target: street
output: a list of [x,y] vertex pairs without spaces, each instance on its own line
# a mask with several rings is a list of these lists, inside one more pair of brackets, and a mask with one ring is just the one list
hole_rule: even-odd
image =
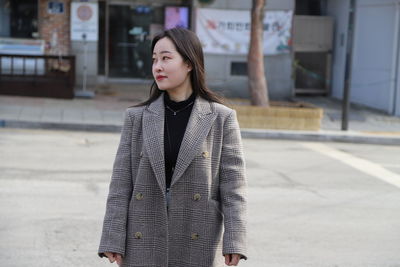
[[[400,146],[390,146],[338,143],[316,143],[295,141],[261,140],[243,139],[249,185],[248,195],[249,203],[249,235],[248,260],[238,265],[245,267],[308,267],[312,266],[343,267],[400,267]],[[106,259],[98,258],[97,252],[112,166],[120,134],[108,133],[10,129],[2,128],[0,134],[0,266],[11,267],[66,267],[111,266]]]

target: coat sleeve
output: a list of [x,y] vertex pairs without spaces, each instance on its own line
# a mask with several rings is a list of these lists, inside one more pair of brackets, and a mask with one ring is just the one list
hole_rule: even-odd
[[245,173],[245,165],[239,125],[236,116],[236,112],[232,111],[225,121],[223,131],[223,143],[221,155],[220,174],[220,189],[222,209],[224,216],[223,254],[241,254],[243,259],[247,259],[247,225],[247,183]]
[[123,257],[125,254],[125,246],[127,226],[127,219],[129,203],[132,194],[131,149],[131,144],[133,123],[127,110],[126,111],[119,144],[114,162],[106,207],[106,211],[104,219],[101,239],[98,254],[101,257],[105,257],[104,252],[112,252],[121,254]]

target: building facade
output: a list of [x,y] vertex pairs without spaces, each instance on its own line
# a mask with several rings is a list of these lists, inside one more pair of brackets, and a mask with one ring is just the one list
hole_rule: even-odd
[[[198,10],[204,9],[233,12],[250,10],[252,1],[232,0],[97,0],[78,1],[72,0],[0,0],[0,54],[5,51],[1,47],[16,47],[18,53],[40,53],[48,55],[76,55],[76,83],[78,88],[83,80],[84,64],[88,83],[92,87],[104,83],[150,82],[151,78],[151,57],[149,48],[152,37],[170,24],[184,26],[198,32]],[[328,95],[341,100],[345,81],[345,63],[350,57],[352,64],[349,69],[350,77],[351,102],[360,104],[384,111],[389,114],[400,116],[400,59],[399,29],[400,25],[400,0],[268,0],[267,11],[291,11],[297,15],[316,16],[328,16],[334,20],[334,35],[331,56],[330,71],[327,75]],[[211,88],[231,97],[248,97],[246,64],[248,57],[244,54],[222,54],[205,52],[207,81]],[[270,97],[276,99],[290,98],[296,93],[293,74],[297,72],[295,52],[281,53],[273,55],[265,55],[265,74],[267,78]],[[71,9],[75,3],[94,3],[97,7],[92,13],[81,12],[80,16],[94,16],[96,23],[96,31],[95,38],[85,40],[73,37],[77,34],[75,28],[71,26],[74,14],[79,12]],[[349,37],[349,15],[354,14],[353,41]],[[325,67],[321,65],[324,69],[304,73],[313,79],[325,71]],[[303,61],[317,62],[319,56],[313,60],[307,56]],[[350,44],[352,53],[347,50]]]
[[[0,18],[2,22],[0,28],[0,38],[13,39],[13,38],[40,39],[44,41],[43,53],[57,55],[76,55],[76,79],[77,87],[81,86],[83,70],[87,72],[87,83],[92,86],[104,83],[135,82],[148,82],[151,78],[151,62],[150,45],[152,37],[167,26],[176,17],[173,12],[180,12],[181,23],[190,29],[196,31],[196,16],[199,9],[204,8],[217,10],[250,11],[252,1],[232,0],[102,0],[95,1],[91,0],[85,1],[63,0],[52,1],[48,0],[24,0],[18,1],[0,0]],[[246,67],[247,63],[247,56],[243,54],[217,54],[205,53],[207,80],[210,87],[228,96],[244,97],[248,96]],[[271,98],[280,99],[292,96],[292,57],[290,52],[281,54],[265,56],[266,74]],[[98,6],[92,15],[97,17],[97,36],[95,40],[72,38],[76,33],[71,26],[71,19],[77,11],[71,8],[75,2],[82,3],[94,3]],[[295,6],[294,0],[269,0],[267,6],[267,10],[274,10],[293,11]]]
[[[363,105],[380,110],[392,115],[400,116],[400,63],[399,59],[400,45],[399,39],[400,19],[400,0],[329,0],[327,8],[328,15],[335,17],[335,37],[331,95],[338,99],[342,98],[345,79],[345,66],[346,58],[351,58],[350,75],[350,84],[351,102]],[[349,17],[354,11],[353,40],[349,37]],[[348,45],[352,46],[352,54],[347,54]]]

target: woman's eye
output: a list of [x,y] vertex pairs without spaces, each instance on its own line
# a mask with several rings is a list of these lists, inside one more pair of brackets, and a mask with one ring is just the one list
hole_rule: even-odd
[[166,56],[165,56],[161,59],[166,60],[170,58]]

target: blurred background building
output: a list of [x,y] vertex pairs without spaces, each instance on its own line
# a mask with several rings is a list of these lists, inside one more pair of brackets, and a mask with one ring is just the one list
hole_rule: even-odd
[[[62,84],[70,84],[73,80],[73,88],[81,87],[84,80],[82,76],[86,71],[86,81],[90,90],[105,84],[148,83],[151,79],[151,61],[150,44],[153,36],[164,29],[175,26],[187,27],[198,34],[204,46],[206,62],[207,81],[210,87],[230,97],[248,97],[246,41],[249,29],[251,1],[235,0],[117,0],[96,1],[48,0],[0,0],[0,93],[36,95],[28,90],[16,90],[11,87],[23,78],[30,87],[35,88],[32,81],[45,83],[40,74],[52,83],[52,92],[63,89],[55,82],[68,75]],[[264,26],[265,36],[265,65],[270,97],[274,99],[287,99],[297,95],[308,94],[328,96],[341,99],[343,94],[346,58],[352,58],[350,88],[352,102],[368,106],[400,117],[399,48],[400,0],[268,0]],[[349,26],[349,18],[354,15],[355,24]],[[348,46],[352,46],[352,54],[348,54]],[[24,55],[30,55],[30,58],[20,59]],[[42,95],[50,94],[49,91],[43,91]]]

